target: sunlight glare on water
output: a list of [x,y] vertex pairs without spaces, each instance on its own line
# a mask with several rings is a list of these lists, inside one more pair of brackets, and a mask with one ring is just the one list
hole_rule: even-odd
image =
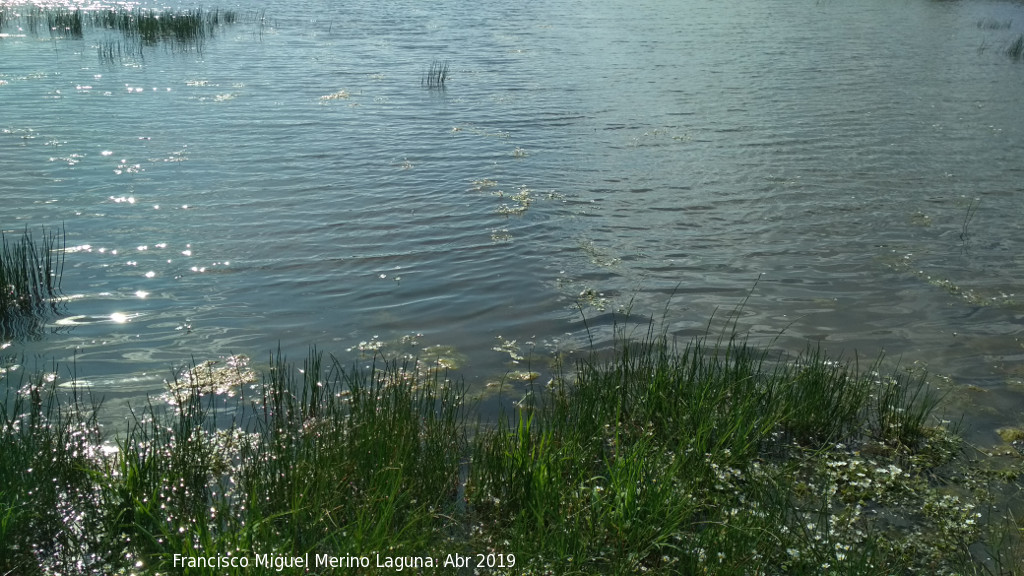
[[[683,339],[703,333],[712,314],[791,352],[821,343],[832,352],[875,356],[879,351],[991,392],[963,399],[964,405],[1020,405],[1024,260],[1021,92],[1024,68],[1003,50],[1024,30],[1021,5],[998,2],[781,2],[587,3],[564,1],[519,7],[498,3],[329,3],[313,0],[268,8],[244,2],[218,8],[237,11],[238,22],[217,27],[200,45],[133,45],[110,30],[86,30],[82,38],[18,31],[25,18],[4,24],[0,76],[0,225],[6,231],[63,223],[68,233],[63,290],[76,296],[45,338],[16,342],[16,353],[51,356],[126,398],[162,392],[160,381],[132,379],[200,360],[245,352],[255,358],[278,346],[297,358],[315,342],[342,353],[372,339],[396,346],[408,334],[421,334],[418,353],[435,344],[458,350],[471,388],[513,372],[531,373],[558,352],[606,340],[626,308]],[[497,336],[534,344],[534,367],[492,348]],[[433,62],[448,60],[452,69],[443,89],[426,88],[421,80]]]

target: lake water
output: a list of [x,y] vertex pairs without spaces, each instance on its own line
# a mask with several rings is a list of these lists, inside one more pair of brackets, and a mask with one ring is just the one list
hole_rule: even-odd
[[[926,366],[952,394],[952,407],[970,411],[979,438],[994,441],[993,427],[1019,423],[1024,374],[1024,113],[1024,63],[1005,52],[1024,29],[1024,4],[997,1],[859,0],[855,2],[791,0],[588,2],[294,2],[266,7],[243,3],[205,7],[236,10],[241,17],[195,50],[153,45],[111,60],[100,53],[110,34],[94,29],[78,40],[19,30],[10,5],[0,41],[0,225],[6,231],[66,226],[65,314],[36,339],[10,341],[4,352],[42,368],[54,360],[117,405],[164,391],[164,381],[187,363],[242,353],[259,360],[278,347],[298,360],[312,344],[352,362],[363,347],[447,357],[475,391],[511,370],[542,369],[549,356],[609,338],[614,312],[627,308],[685,340],[731,318],[757,342],[796,352],[819,342],[836,354]],[[433,61],[449,61],[450,75],[441,91],[420,84]],[[511,382],[510,398],[527,386]]]

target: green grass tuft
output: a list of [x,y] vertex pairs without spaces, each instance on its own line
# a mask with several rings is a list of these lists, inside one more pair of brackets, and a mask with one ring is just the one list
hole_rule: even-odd
[[51,35],[58,37],[69,36],[73,38],[82,38],[83,34],[83,17],[81,9],[70,10],[66,8],[55,8],[46,13],[49,28]]
[[444,89],[446,82],[449,77],[449,71],[450,65],[448,60],[441,61],[439,60],[434,60],[421,80],[421,85],[433,89]]
[[74,390],[69,397],[60,398],[54,380],[43,375],[11,382],[12,376],[5,374],[0,377],[5,386],[0,401],[0,573],[29,575],[48,573],[43,565],[73,564],[81,560],[80,550],[95,550],[97,541],[93,539],[97,526],[91,508],[96,505],[96,469],[92,459],[100,437],[95,417],[97,406],[85,404]]
[[141,52],[143,46],[150,46],[163,43],[181,51],[202,49],[203,43],[221,27],[234,24],[239,19],[235,11],[214,9],[210,11],[199,8],[190,10],[157,10],[137,8],[75,8],[40,6],[27,6],[14,11],[5,7],[0,7],[0,29],[12,23],[17,23],[32,34],[37,34],[40,27],[45,25],[53,37],[82,39],[88,29],[113,30],[119,32],[126,42],[134,45],[123,47],[108,38],[103,40],[99,50],[100,61],[111,61],[123,55],[133,57]]
[[1024,57],[1024,34],[1022,34],[1006,49],[1006,54],[1012,58],[1018,60]]
[[[1005,569],[1019,563],[1020,536],[1013,520],[975,511],[987,499],[980,486],[998,481],[963,456],[959,439],[935,423],[936,400],[922,378],[881,374],[881,361],[863,370],[813,349],[795,360],[754,348],[736,335],[676,347],[650,332],[639,340],[620,339],[613,350],[556,370],[550,383],[498,419],[469,429],[464,389],[434,369],[376,358],[364,369],[349,369],[313,348],[300,367],[272,354],[260,385],[244,385],[236,397],[184,383],[172,387],[173,403],[148,403],[132,415],[113,455],[99,456],[96,408],[62,396],[53,378],[34,378],[27,387],[5,372],[0,377],[7,390],[0,441],[0,573],[179,573],[173,557],[247,557],[252,563],[260,554],[367,556],[372,565],[359,573],[394,573],[394,568],[376,568],[376,556],[445,557],[493,552],[494,574],[818,574],[967,573]],[[254,567],[188,571],[200,574],[299,574],[304,570]],[[1006,472],[1003,482],[1012,488],[1020,474]],[[457,573],[437,566],[434,573]]]
[[17,240],[11,240],[0,230],[0,336],[20,336],[26,334],[25,326],[34,327],[43,316],[58,311],[58,300],[64,261],[64,231],[56,232],[43,229],[41,239],[37,242],[27,227]]

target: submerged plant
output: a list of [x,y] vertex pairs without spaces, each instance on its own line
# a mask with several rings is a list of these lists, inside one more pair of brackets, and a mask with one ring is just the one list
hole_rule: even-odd
[[449,60],[442,61],[438,60],[434,60],[431,64],[428,70],[421,80],[421,85],[433,89],[441,89],[445,88],[445,83],[449,76]]

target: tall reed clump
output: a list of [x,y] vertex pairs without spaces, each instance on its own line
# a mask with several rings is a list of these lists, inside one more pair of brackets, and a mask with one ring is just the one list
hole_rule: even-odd
[[1012,58],[1019,60],[1024,56],[1024,34],[1022,34],[1006,49],[1006,54]]
[[70,10],[66,8],[57,8],[49,10],[46,14],[49,28],[52,35],[61,37],[64,36],[69,36],[73,38],[82,38],[83,34],[83,17],[81,9]]
[[[584,358],[491,425],[467,426],[465,390],[434,371],[427,376],[414,364],[375,360],[363,369],[347,369],[313,348],[300,367],[272,354],[261,384],[247,386],[234,397],[202,387],[199,373],[172,388],[173,402],[149,402],[132,415],[112,457],[96,455],[95,408],[74,399],[63,410],[47,377],[7,386],[0,453],[0,574],[162,573],[256,575],[310,573],[303,567],[275,566],[265,558],[367,557],[370,567],[345,567],[361,574],[394,574],[395,567],[377,567],[376,556],[432,558],[439,564],[454,552],[483,563],[491,574],[810,574],[976,573],[1019,564],[1017,524],[991,531],[973,505],[985,501],[975,493],[996,476],[971,477],[972,469],[958,461],[960,446],[950,431],[935,425],[936,399],[921,377],[833,360],[814,349],[795,359],[755,348],[735,334],[693,341],[681,348],[650,332],[639,340],[620,339],[612,351]],[[227,558],[219,568],[182,568],[182,561]],[[442,564],[424,573],[456,573]]]
[[34,575],[59,572],[58,567],[84,564],[88,560],[82,552],[96,549],[97,517],[91,513],[97,505],[95,481],[98,475],[93,454],[100,439],[99,427],[95,419],[96,406],[88,404],[75,392],[61,400],[55,381],[42,375],[17,379],[4,369],[0,371],[0,456],[0,574]]
[[433,60],[427,71],[421,79],[421,85],[428,88],[435,89],[443,89],[448,78],[450,65],[448,60],[441,61],[439,60]]
[[135,8],[131,10],[121,9],[112,9],[93,13],[93,22],[99,26],[120,31],[129,39],[136,39],[144,44],[151,45],[164,41],[173,43],[181,47],[198,46],[220,26],[235,23],[237,19],[236,13],[232,11],[205,11],[201,9],[171,11],[173,10],[158,11]]
[[[326,554],[419,554],[446,538],[454,520],[460,461],[465,446],[462,389],[443,380],[421,381],[408,366],[380,362],[365,373],[343,370],[335,359],[328,362],[315,349],[306,359],[301,374],[279,354],[273,357],[263,384],[249,407],[239,407],[239,419],[217,427],[213,400],[196,389],[182,396],[177,415],[150,406],[122,439],[103,507],[108,523],[102,532],[117,536],[114,544],[125,567],[137,561],[156,571],[173,570],[173,553],[188,557]],[[218,573],[261,574],[260,569],[248,568]],[[272,566],[265,573],[277,573]]]
[[0,334],[17,333],[17,325],[27,319],[36,318],[47,313],[57,311],[64,260],[64,230],[59,232],[43,230],[41,239],[37,242],[27,227],[17,240],[12,240],[0,230],[0,318]]
[[[88,28],[97,28],[115,30],[121,33],[127,40],[150,46],[166,41],[181,49],[197,48],[221,26],[233,24],[237,21],[237,13],[231,11],[194,9],[190,10],[157,10],[137,8],[114,8],[100,9],[39,6],[29,6],[13,11],[0,6],[0,28],[15,21],[34,35],[45,24],[52,36],[81,39]],[[106,50],[106,55],[112,55],[114,51]]]
[[777,573],[818,574],[823,572],[884,574],[903,567],[905,552],[890,533],[872,533],[857,501],[870,497],[835,477],[834,463],[865,447],[907,455],[929,446],[932,399],[923,381],[861,373],[814,350],[792,363],[751,348],[735,336],[716,341],[696,340],[680,351],[650,334],[640,342],[621,341],[612,359],[579,361],[571,376],[558,377],[540,399],[475,435],[467,489],[470,519],[480,547],[513,549],[536,569],[553,573]]
[[335,360],[324,374],[321,354],[313,351],[305,362],[302,381],[296,386],[277,358],[254,431],[264,440],[242,451],[242,461],[247,463],[239,476],[239,487],[250,496],[247,509],[254,519],[273,518],[273,530],[283,535],[274,539],[294,552],[316,549],[355,554],[371,550],[390,550],[412,554],[426,549],[443,536],[453,515],[461,455],[465,446],[462,389],[438,377],[423,382],[411,366],[375,362],[367,372],[343,371]]

